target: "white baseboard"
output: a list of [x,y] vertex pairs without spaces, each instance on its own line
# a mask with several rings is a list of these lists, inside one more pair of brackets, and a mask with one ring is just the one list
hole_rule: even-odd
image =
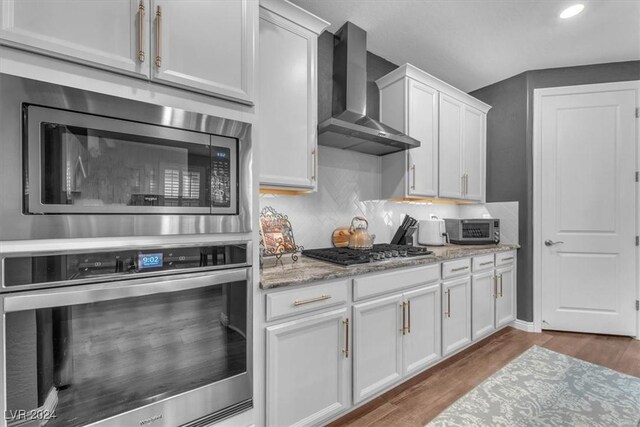
[[518,319],[516,319],[509,325],[513,327],[513,328],[527,332],[535,332],[534,323],[532,322],[528,322]]

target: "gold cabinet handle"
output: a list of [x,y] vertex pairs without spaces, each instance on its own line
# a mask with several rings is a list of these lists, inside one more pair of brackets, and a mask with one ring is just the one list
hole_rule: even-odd
[[138,61],[143,64],[145,60],[144,43],[144,19],[145,11],[144,0],[140,0],[138,11]]
[[411,309],[410,300],[408,300],[407,303],[407,333],[411,334]]
[[461,271],[465,270],[469,268],[468,266],[464,266],[464,267],[455,268],[450,271],[453,272]]
[[499,296],[502,297],[503,297],[503,278],[502,274],[499,274],[500,285],[500,289]]
[[468,174],[465,174],[465,195],[468,195]]
[[489,262],[484,262],[479,264],[479,266],[483,266],[493,264],[493,261],[487,261]]
[[156,52],[155,65],[160,69],[162,61],[161,55],[162,51],[161,46],[161,30],[162,18],[161,7],[157,5],[156,18]]
[[343,354],[345,355],[345,359],[349,357],[349,320],[348,318],[344,320],[343,319],[343,324],[345,327],[345,347],[343,350]]
[[451,291],[449,288],[448,290],[444,292],[447,294],[447,310],[444,314],[449,318],[451,317]]
[[402,327],[400,330],[404,336],[406,333],[406,302],[402,302],[400,305],[400,306],[402,310]]
[[293,304],[294,306],[298,306],[307,304],[321,301],[330,299],[333,296],[329,295],[321,295],[321,296],[305,300],[295,300]]
[[312,154],[312,169],[313,173],[311,178],[312,178],[313,182],[317,180],[317,164],[316,153],[316,149],[314,149],[311,154]]
[[415,190],[416,186],[416,166],[414,163],[411,167],[412,173],[412,182],[411,189],[414,190]]
[[464,196],[464,174],[462,174],[461,177],[461,196]]
[[515,258],[512,256],[510,257],[508,257],[502,258],[502,262],[503,261],[513,260]]

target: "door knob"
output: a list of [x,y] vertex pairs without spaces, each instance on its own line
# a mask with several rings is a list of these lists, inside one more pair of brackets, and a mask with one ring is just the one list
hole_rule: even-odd
[[548,239],[544,242],[547,247],[555,246],[556,245],[565,243],[563,241],[559,241],[555,242],[551,240]]

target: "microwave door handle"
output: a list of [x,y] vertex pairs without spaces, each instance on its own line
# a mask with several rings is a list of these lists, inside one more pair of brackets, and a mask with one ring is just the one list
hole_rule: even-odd
[[200,288],[228,283],[250,280],[250,268],[237,268],[239,269],[204,273],[186,274],[182,277],[170,276],[161,280],[155,279],[143,279],[138,282],[124,281],[120,287],[114,282],[105,283],[100,288],[95,285],[89,285],[66,288],[48,289],[21,295],[10,295],[4,297],[4,313],[90,303],[126,298],[145,296],[163,293],[168,293]]

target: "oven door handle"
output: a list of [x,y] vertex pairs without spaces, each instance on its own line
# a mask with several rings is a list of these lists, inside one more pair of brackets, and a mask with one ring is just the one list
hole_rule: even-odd
[[124,298],[136,297],[194,289],[234,282],[245,281],[250,278],[250,267],[230,270],[174,276],[134,281],[113,282],[95,285],[72,286],[65,288],[47,289],[24,292],[20,294],[12,294],[4,297],[4,313],[12,312],[99,302]]

